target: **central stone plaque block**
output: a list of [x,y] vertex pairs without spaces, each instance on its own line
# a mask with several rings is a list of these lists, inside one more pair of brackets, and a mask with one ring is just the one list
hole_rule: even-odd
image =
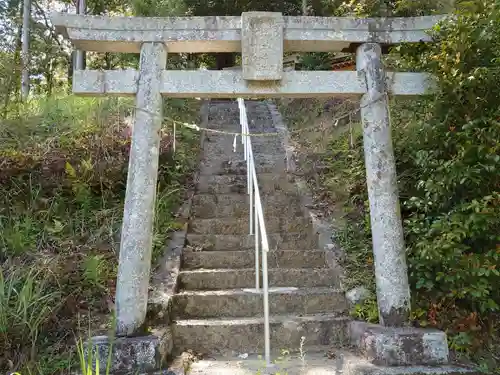
[[282,14],[278,12],[243,12],[241,17],[242,27],[241,31],[242,35],[242,71],[243,79],[255,81],[272,81],[281,80],[283,75],[283,58],[284,20]]

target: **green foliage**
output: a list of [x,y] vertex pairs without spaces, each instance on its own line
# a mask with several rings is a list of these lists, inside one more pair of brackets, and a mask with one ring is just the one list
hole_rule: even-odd
[[132,3],[134,9],[134,13],[138,15],[145,16],[163,17],[174,16],[180,16],[186,14],[187,8],[184,1],[180,0],[163,0],[159,1],[145,0],[134,0]]
[[249,11],[279,11],[286,15],[296,15],[301,14],[302,4],[302,0],[294,0],[280,1],[276,0],[259,2],[261,1],[245,1],[239,2],[219,1],[197,0],[183,0],[188,10],[188,14],[198,16],[239,16],[242,12]]
[[360,304],[357,304],[351,312],[352,317],[358,320],[366,321],[370,323],[379,323],[378,308],[377,302],[375,298],[370,298]]
[[434,298],[453,299],[477,312],[499,311],[500,294],[495,286],[500,280],[500,272],[496,269],[500,256],[500,236],[495,230],[500,224],[500,145],[498,141],[500,134],[498,99],[500,92],[498,85],[500,66],[500,5],[477,1],[473,12],[462,11],[456,20],[436,27],[434,34],[437,42],[414,50],[406,45],[397,51],[402,54],[401,67],[410,64],[416,69],[429,71],[437,76],[440,91],[428,108],[432,111],[432,118],[420,122],[414,141],[415,148],[399,157],[401,163],[411,166],[416,171],[415,178],[405,183],[409,197],[403,201],[406,214],[405,228],[409,247],[411,275],[416,288],[421,292],[432,291]]
[[[130,144],[130,131],[127,118],[133,109],[130,101],[113,98],[99,99],[86,99],[63,95],[28,102],[22,106],[21,114],[9,113],[8,118],[0,123],[0,242],[0,262],[7,273],[4,290],[20,290],[13,280],[24,280],[24,270],[34,268],[41,273],[28,276],[38,282],[27,285],[34,290],[28,296],[35,301],[40,298],[39,309],[30,315],[37,316],[32,337],[20,331],[21,323],[9,328],[0,340],[0,371],[29,369],[33,372],[43,374],[66,371],[69,363],[67,352],[69,332],[74,330],[78,334],[79,313],[91,310],[96,322],[89,322],[94,328],[101,325],[99,317],[109,314],[113,307],[117,262]],[[198,135],[187,129],[176,128],[176,154],[172,152],[172,122],[166,120],[162,129],[160,148],[160,162],[154,235],[154,259],[160,255],[171,231],[177,228],[176,211],[181,201],[197,155]],[[178,121],[191,122],[196,118],[199,106],[197,100],[177,100],[165,101],[165,113]],[[23,302],[20,295],[10,292],[7,298],[0,298],[0,313],[13,314]],[[51,275],[46,281],[41,282],[41,275]],[[35,344],[29,347],[24,343],[29,340]],[[58,296],[54,300],[40,296]],[[3,332],[7,320],[2,319]],[[44,306],[51,307],[50,311],[43,310]]]
[[448,0],[421,0],[417,1],[413,0],[345,0],[338,6],[331,9],[333,13],[338,16],[347,14],[361,16],[397,16],[404,17],[428,15],[434,13],[447,13],[452,7],[454,1]]
[[[35,358],[37,347],[41,342],[41,333],[50,321],[51,315],[60,307],[60,293],[49,288],[51,275],[45,275],[41,272],[29,267],[25,269],[10,267],[2,267],[0,271],[0,360],[3,366],[9,362],[13,363],[31,360]],[[17,357],[11,355],[17,352]]]
[[300,62],[302,66],[303,70],[331,70],[331,54],[318,52],[316,53],[308,53],[301,56]]
[[[474,353],[482,368],[498,369],[498,365],[491,361],[498,349],[499,330],[496,322],[500,308],[500,293],[496,287],[500,281],[500,237],[498,230],[500,223],[500,114],[498,103],[500,91],[500,3],[484,1],[473,1],[460,4],[456,19],[444,22],[433,30],[434,43],[395,47],[390,61],[396,68],[405,71],[426,71],[437,77],[438,92],[434,95],[409,100],[391,99],[391,114],[394,148],[397,162],[399,189],[414,306],[413,319],[417,325],[438,327],[448,332],[452,349],[459,352]],[[337,205],[344,200],[348,224],[340,239],[346,251],[346,265],[350,286],[362,284],[373,287],[373,273],[371,265],[371,245],[363,151],[361,135],[344,133],[331,142],[330,151],[322,156],[325,166],[321,181],[330,191],[330,197]],[[359,318],[372,320],[373,300],[354,309],[353,314]]]
[[[110,340],[107,359],[105,363],[101,363],[97,348],[93,346],[91,338],[91,329],[89,329],[87,340],[87,345],[85,346],[81,337],[76,339],[76,349],[82,375],[99,375],[102,373],[109,375],[112,367],[112,360],[114,340],[115,339],[113,330],[108,336]],[[114,315],[110,326],[115,327],[115,317]]]

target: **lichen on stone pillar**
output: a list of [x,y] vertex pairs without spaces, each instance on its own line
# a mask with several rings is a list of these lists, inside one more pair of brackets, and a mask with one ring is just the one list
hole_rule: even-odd
[[154,212],[157,186],[160,134],[162,119],[161,75],[166,65],[167,53],[164,43],[144,43],[141,49],[138,85],[134,123],[131,145],[121,238],[116,296],[117,335],[132,335],[144,324],[146,314],[151,264]]
[[361,79],[365,80],[368,92],[361,98],[361,113],[363,132],[366,175],[370,208],[370,214],[375,270],[375,274],[380,324],[397,327],[408,324],[410,312],[410,293],[401,215],[398,195],[396,169],[395,160],[391,136],[391,130],[386,89],[386,78],[384,69],[381,59],[381,50],[380,45],[373,43],[366,43],[357,48],[357,69]]

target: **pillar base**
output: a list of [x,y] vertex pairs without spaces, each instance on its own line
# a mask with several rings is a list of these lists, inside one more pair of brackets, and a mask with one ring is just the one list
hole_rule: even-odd
[[357,321],[352,321],[349,327],[351,342],[359,351],[362,356],[375,365],[384,366],[426,366],[443,365],[448,364],[449,358],[449,353],[446,333],[439,330],[433,329],[424,329],[407,327],[401,328],[386,327],[384,326]]
[[85,358],[91,346],[93,350],[93,366],[95,369],[96,356],[99,362],[99,373],[106,374],[107,363],[110,347],[112,347],[111,365],[109,373],[116,374],[148,373],[166,368],[166,362],[172,348],[172,336],[169,328],[146,336],[130,337],[118,337],[111,340],[106,336],[96,336],[91,338],[88,342],[84,344]]

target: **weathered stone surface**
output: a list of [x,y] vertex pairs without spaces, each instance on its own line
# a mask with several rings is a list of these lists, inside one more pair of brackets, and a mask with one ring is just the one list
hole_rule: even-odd
[[[199,249],[207,251],[228,250],[233,250],[254,249],[255,246],[254,237],[250,235],[204,235],[188,233],[187,237],[187,241],[190,246]],[[313,249],[317,247],[317,240],[311,237],[310,233],[297,232],[299,233],[284,233],[286,234],[268,233],[269,244],[272,249],[276,248],[285,250],[290,249]]]
[[[143,17],[117,17],[76,15],[64,13],[52,13],[51,20],[58,32],[71,39],[76,48],[88,51],[105,52],[125,52],[138,53],[143,42],[161,42],[167,44],[171,53],[241,52],[242,21],[240,16],[230,17],[177,17],[173,18]],[[294,17],[284,17],[284,50],[298,52],[342,51],[353,43],[375,42],[386,44],[427,41],[431,40],[426,31],[430,29],[446,16],[434,16],[403,18],[367,18],[337,17]]]
[[[479,375],[478,371],[452,366],[429,366],[389,367],[375,366],[362,358],[346,351],[338,350],[333,350],[329,347],[323,347],[308,350],[304,359],[298,354],[292,354],[277,362],[277,368],[274,373],[281,373],[289,375],[396,375]],[[225,375],[254,375],[259,373],[266,374],[262,359],[256,354],[250,354],[244,361],[234,355],[214,356],[195,362],[190,369],[190,375],[206,375],[210,374]],[[329,355],[325,355],[327,351]]]
[[351,339],[351,343],[359,349],[363,356],[375,365],[390,366],[433,365],[443,365],[448,363],[448,358],[449,354],[446,334],[442,331],[431,329],[423,329],[400,327],[402,328],[387,327],[361,322],[355,321],[350,323],[349,330]]
[[[174,340],[176,344],[175,352],[181,352],[187,348],[202,353],[222,353],[234,351],[240,353],[258,353],[263,351],[264,326],[262,318],[249,318],[231,319],[222,319],[179,320],[173,325]],[[271,345],[277,351],[284,349],[297,352],[300,347],[301,337],[305,337],[307,345],[341,345],[347,343],[346,330],[348,319],[339,317],[334,314],[318,314],[301,317],[295,316],[272,316],[270,321],[271,335]]]
[[99,361],[100,373],[104,374],[106,370],[110,347],[112,348],[111,373],[118,374],[126,374],[138,372],[147,372],[157,370],[166,365],[166,355],[171,352],[172,333],[169,328],[152,335],[136,337],[119,337],[110,340],[107,336],[97,336],[92,338],[86,345],[86,354],[90,348],[92,348],[94,360],[97,357]]
[[364,302],[365,300],[369,298],[370,294],[369,290],[363,286],[358,286],[346,292],[346,297],[350,304],[353,305],[359,304]]
[[183,368],[173,368],[169,369],[163,370],[148,373],[146,374],[140,374],[143,375],[187,375]]
[[[242,160],[211,160],[203,160],[200,164],[200,175],[222,175],[226,174],[233,175],[246,175],[246,162]],[[282,160],[274,157],[270,158],[266,158],[261,155],[262,158],[255,161],[256,174],[267,173],[284,173],[284,167]]]
[[283,73],[283,32],[284,22],[282,14],[277,12],[243,12],[241,18],[241,23],[242,75],[243,79],[248,80],[266,81],[271,80],[281,80]]
[[157,183],[160,134],[163,102],[159,89],[160,75],[166,64],[166,53],[165,46],[160,43],[147,43],[142,46],[140,61],[140,77],[138,84],[135,119],[131,145],[121,238],[116,297],[116,307],[117,335],[130,335],[143,325],[146,314],[148,291],[150,275],[154,213]]
[[[230,134],[217,134],[210,136],[205,148],[206,160],[223,159],[218,161],[223,161],[230,160],[233,162],[244,161],[244,156],[239,153],[244,147],[237,144],[237,153],[234,152],[233,146],[234,134],[238,134],[237,141],[239,141],[240,139],[241,129],[226,129]],[[254,157],[257,161],[273,160],[275,162],[283,157],[282,150],[282,146],[279,139],[277,137],[277,133],[271,132],[269,136],[263,136],[261,132],[251,129],[250,131],[254,134],[252,137],[252,146]],[[255,119],[250,118],[249,121],[253,121]]]
[[[281,80],[260,82],[254,81],[245,81],[239,71],[190,71],[170,70],[163,72],[161,82],[161,94],[169,97],[186,98],[196,97],[205,98],[217,97],[224,98],[250,98],[254,97],[267,98],[278,98],[282,97],[301,98],[358,97],[366,92],[366,87],[361,79],[357,76],[356,72],[344,71],[293,71],[283,72]],[[74,94],[95,96],[104,95],[134,95],[137,91],[136,80],[139,72],[128,70],[99,71],[93,70],[75,71],[73,89]],[[435,88],[435,81],[432,76],[424,73],[402,72],[388,73],[386,81],[389,93],[393,95],[410,96],[422,95],[427,93]]]
[[[175,296],[173,313],[175,317],[187,319],[225,317],[252,317],[263,316],[262,291],[258,292],[238,289],[236,290],[208,291],[188,291],[180,293]],[[288,288],[272,288],[269,295],[270,313],[276,315],[294,314],[299,315],[330,313],[347,313],[347,303],[343,293],[332,288]]]
[[152,277],[151,288],[148,300],[148,320],[152,323],[158,321],[168,324],[171,320],[170,311],[173,303],[172,299],[178,288],[178,278],[181,266],[181,257],[186,238],[187,230],[174,232],[162,259],[159,267]]
[[[242,234],[249,233],[250,228],[249,219],[248,217],[235,218],[227,217],[223,218],[195,219],[190,222],[190,229],[192,233],[201,234]],[[265,221],[266,229],[270,232],[297,232],[306,228],[310,225],[308,219],[300,217],[291,217],[272,215],[266,215]]]
[[[222,289],[245,288],[255,288],[255,269],[238,269],[234,270],[226,269],[218,269],[205,270],[201,270],[185,271],[181,271],[180,276],[180,284],[182,288],[190,290],[209,290]],[[310,269],[312,268],[286,269],[277,268],[268,270],[269,280],[269,285],[276,287],[319,287],[321,286],[334,287],[338,286],[339,280],[335,270],[328,268]]]
[[360,75],[366,79],[367,93],[361,99],[361,111],[368,193],[370,205],[370,215],[378,302],[380,321],[383,325],[394,326],[402,326],[408,324],[410,312],[410,296],[402,221],[399,203],[395,160],[391,136],[391,128],[384,76],[385,72],[381,59],[381,47],[377,44],[372,43],[360,45],[357,52],[357,69]]
[[[240,218],[248,218],[250,209],[246,192],[246,186],[242,186],[244,191],[240,194],[199,194],[194,197],[193,208],[193,216],[203,219],[212,218],[223,218],[227,217]],[[265,208],[265,218],[269,221],[274,216],[293,218],[301,215],[301,208],[298,201],[298,197],[281,192],[276,194],[261,194],[261,199]]]
[[[200,234],[242,234],[249,233],[249,223],[248,218],[219,218],[215,219],[195,219],[191,221],[190,226],[191,233]],[[278,232],[280,228],[279,223],[279,218],[274,217],[266,223],[266,227],[268,227],[271,232]]]
[[[183,254],[183,267],[185,270],[202,268],[207,269],[227,269],[250,268],[255,267],[255,250],[224,251],[185,251]],[[268,253],[268,265],[272,268],[323,268],[327,266],[325,252],[318,250],[273,250]]]
[[[231,194],[235,193],[242,194],[246,192],[246,175],[205,175],[199,177],[197,184],[197,190],[199,193],[220,194]],[[261,194],[272,193],[285,194],[287,195],[296,193],[296,189],[294,185],[289,182],[287,178],[271,173],[261,173],[258,177],[258,181]]]

